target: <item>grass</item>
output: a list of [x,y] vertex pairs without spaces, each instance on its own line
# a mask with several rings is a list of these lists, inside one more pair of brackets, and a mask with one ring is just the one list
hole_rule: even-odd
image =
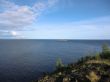
[[106,59],[101,59],[103,60],[90,60],[85,63],[89,64],[93,64],[91,63],[96,64],[105,64],[110,66],[110,60]]

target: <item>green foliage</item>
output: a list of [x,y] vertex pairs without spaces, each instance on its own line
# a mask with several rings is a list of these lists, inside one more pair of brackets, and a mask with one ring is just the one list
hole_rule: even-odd
[[102,49],[102,53],[106,53],[110,52],[109,46],[107,44],[103,44]]
[[58,69],[64,67],[64,66],[61,59],[59,57],[56,62],[56,68]]
[[[102,52],[98,53],[95,53],[94,55],[94,53],[89,56],[83,57],[79,59],[76,63],[72,63],[65,66],[63,64],[61,59],[59,58],[57,59],[56,64],[56,68],[57,68],[53,73],[45,75],[47,77],[45,77],[41,80],[37,81],[40,82],[110,82],[110,76],[109,72],[110,64],[110,49],[107,44],[104,44],[102,47]],[[48,75],[50,76],[47,76]]]
[[98,53],[96,53],[95,58],[96,60],[100,60],[101,58],[100,54]]
[[101,57],[104,58],[110,59],[110,49],[108,45],[106,44],[105,43],[102,47],[102,50]]

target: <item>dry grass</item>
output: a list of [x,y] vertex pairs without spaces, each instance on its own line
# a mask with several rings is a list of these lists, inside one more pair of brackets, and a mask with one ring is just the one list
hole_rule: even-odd
[[110,60],[90,60],[85,63],[89,64],[93,64],[91,63],[100,64],[105,64],[110,66]]
[[92,82],[98,82],[100,80],[100,76],[96,75],[97,74],[93,71],[92,71],[87,75],[85,76]]

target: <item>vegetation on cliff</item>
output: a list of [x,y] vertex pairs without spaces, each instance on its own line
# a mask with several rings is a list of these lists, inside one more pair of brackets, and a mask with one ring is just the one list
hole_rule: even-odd
[[37,81],[35,82],[110,82],[110,50],[109,48],[105,43],[102,47],[102,52],[98,53],[94,56],[89,56],[82,58],[76,63],[69,64],[66,66],[63,65],[61,59],[57,59],[59,60],[56,62],[56,69],[53,73],[47,74],[41,78]]

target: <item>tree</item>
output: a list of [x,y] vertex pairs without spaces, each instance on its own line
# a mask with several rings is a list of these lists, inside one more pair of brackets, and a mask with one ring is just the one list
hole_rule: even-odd
[[58,69],[64,67],[64,66],[61,59],[59,57],[56,62],[56,68]]
[[106,53],[110,52],[109,46],[107,44],[103,44],[102,48],[102,52],[105,53]]
[[108,45],[107,44],[103,44],[102,49],[102,53],[101,54],[102,58],[110,58],[110,49]]

